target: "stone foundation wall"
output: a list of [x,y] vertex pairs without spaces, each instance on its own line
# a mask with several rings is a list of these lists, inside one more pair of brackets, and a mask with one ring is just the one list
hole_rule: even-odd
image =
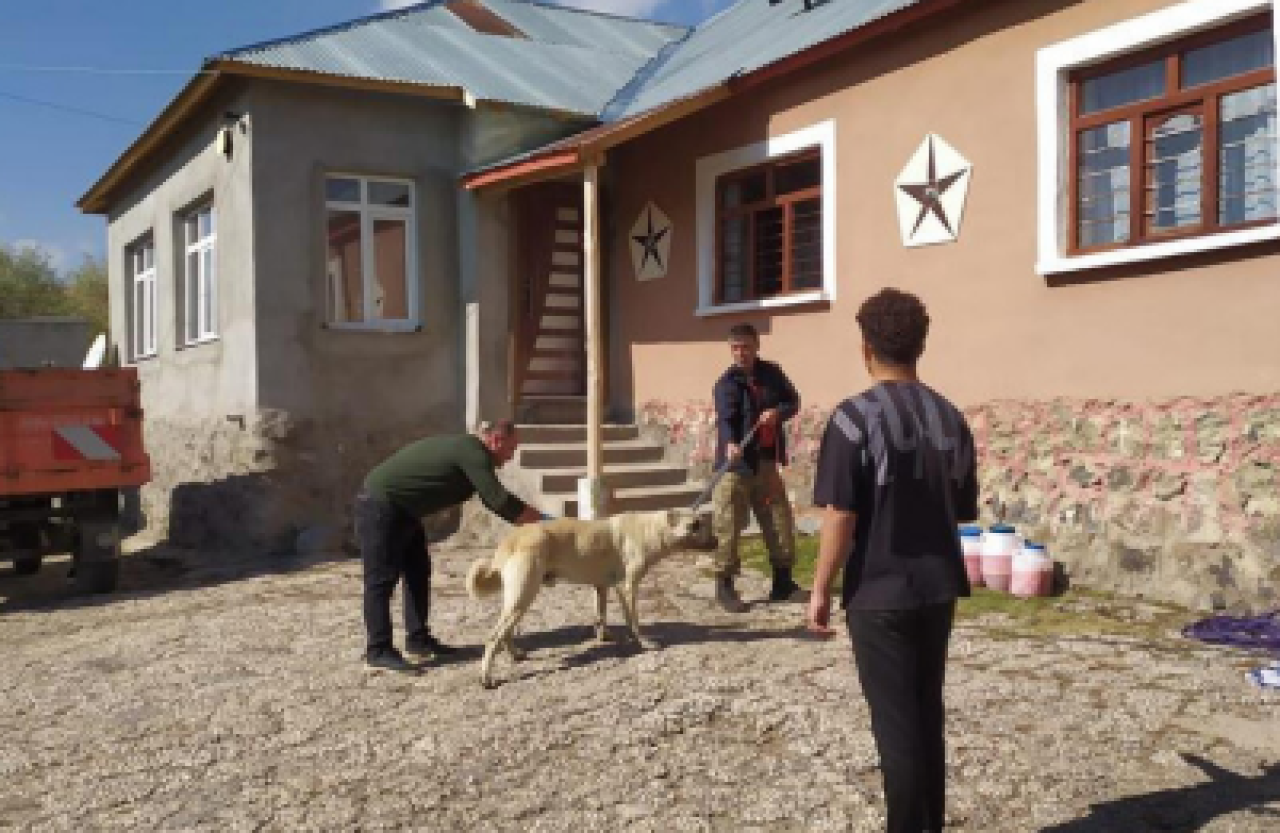
[[[994,402],[966,410],[978,445],[985,523],[1001,518],[1016,524],[1029,539],[1046,542],[1074,580],[1095,588],[1178,603],[1203,609],[1275,607],[1280,599],[1280,395],[1235,395],[1211,399],[1181,399],[1159,402],[1056,400],[1045,402]],[[695,477],[709,474],[714,448],[714,414],[710,403],[653,403],[646,404],[637,415],[647,435],[670,443],[673,459],[689,460]],[[813,469],[828,409],[807,409],[787,426],[794,459],[786,475],[794,499],[803,508],[810,500]]]
[[[141,493],[149,536],[166,537],[178,545],[206,549],[289,551],[301,548],[337,548],[351,540],[351,503],[366,473],[397,448],[410,441],[449,428],[417,424],[367,431],[356,421],[324,424],[278,411],[264,411],[243,421],[148,419],[145,437],[153,468],[153,480]],[[428,522],[434,538],[442,538],[457,527],[458,512]]]

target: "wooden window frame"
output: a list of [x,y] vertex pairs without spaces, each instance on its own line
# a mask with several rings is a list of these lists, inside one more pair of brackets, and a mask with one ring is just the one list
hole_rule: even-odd
[[[1068,171],[1069,175],[1068,255],[1094,254],[1220,233],[1280,224],[1280,217],[1226,225],[1220,223],[1220,141],[1219,116],[1224,96],[1277,82],[1276,65],[1193,87],[1182,88],[1182,55],[1186,52],[1261,31],[1271,31],[1274,23],[1270,11],[1073,72],[1069,77]],[[1196,109],[1203,113],[1202,146],[1201,224],[1171,231],[1148,231],[1147,150],[1150,124],[1159,118]],[[1080,139],[1083,131],[1127,121],[1130,125],[1129,170],[1130,182],[1129,231],[1127,241],[1096,246],[1080,246]],[[1156,61],[1165,62],[1164,96],[1082,115],[1082,87],[1084,82]]]
[[[716,179],[715,194],[715,269],[714,302],[719,305],[742,303],[799,295],[821,289],[826,283],[820,280],[818,287],[794,287],[793,261],[794,257],[794,216],[796,204],[815,199],[819,201],[819,210],[824,211],[822,179],[823,152],[819,145],[723,174]],[[783,208],[782,287],[778,292],[759,294],[753,231],[747,235],[745,255],[747,278],[746,294],[731,301],[724,298],[724,224],[727,219],[743,216],[751,217],[776,208]],[[780,196],[776,194],[776,169],[815,160],[819,163],[819,182],[817,186],[796,191]],[[723,196],[726,188],[735,182],[755,176],[765,172],[765,195],[761,200],[725,209]]]

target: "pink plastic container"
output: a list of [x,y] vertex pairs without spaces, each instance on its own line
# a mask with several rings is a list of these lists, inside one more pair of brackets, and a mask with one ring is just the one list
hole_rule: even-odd
[[965,567],[969,582],[972,587],[980,587],[984,585],[982,564],[983,531],[981,527],[975,526],[961,527],[960,534],[961,545]]
[[1013,569],[1011,577],[1011,592],[1015,595],[1026,598],[1037,597],[1046,597],[1051,594],[1053,575],[1053,562],[1044,546],[1032,543],[1026,543],[1013,559]]
[[997,525],[991,527],[984,536],[981,555],[981,567],[983,579],[986,586],[998,592],[1009,592],[1011,588],[1014,555],[1021,550],[1022,541],[1012,526]]

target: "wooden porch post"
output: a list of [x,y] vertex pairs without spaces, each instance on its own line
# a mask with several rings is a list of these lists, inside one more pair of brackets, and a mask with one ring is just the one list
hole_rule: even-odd
[[585,168],[583,201],[584,307],[587,361],[586,386],[587,410],[587,472],[578,489],[578,516],[584,519],[598,519],[607,513],[608,499],[603,481],[603,433],[604,411],[602,376],[603,365],[601,259],[599,203],[600,159],[595,159]]

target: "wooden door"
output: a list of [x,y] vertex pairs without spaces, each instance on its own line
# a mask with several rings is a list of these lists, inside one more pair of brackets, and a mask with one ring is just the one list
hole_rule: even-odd
[[516,390],[519,396],[585,396],[585,352],[583,224],[582,187],[574,183],[552,183],[528,187],[518,199],[517,272]]

